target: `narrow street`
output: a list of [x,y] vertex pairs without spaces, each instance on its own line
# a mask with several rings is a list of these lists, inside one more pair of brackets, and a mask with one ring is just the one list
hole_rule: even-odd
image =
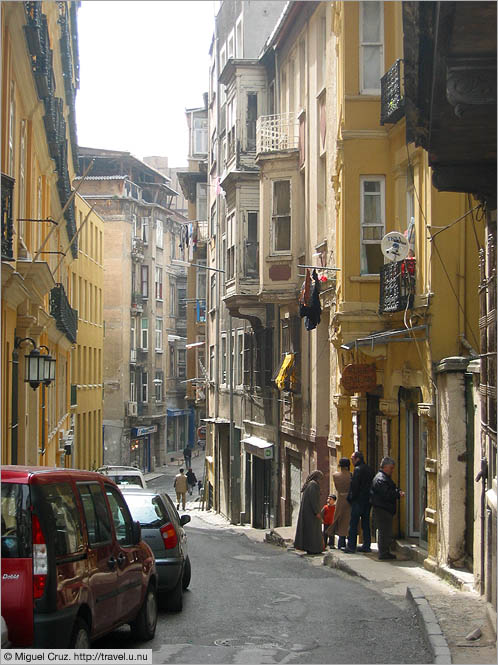
[[[404,600],[391,602],[380,593],[341,573],[321,565],[321,557],[302,558],[267,544],[253,541],[237,530],[212,524],[191,502],[188,512],[193,520],[187,525],[193,582],[184,597],[184,608],[180,614],[161,612],[155,638],[152,642],[140,644],[130,639],[127,627],[117,631],[95,644],[95,648],[153,648],[153,663],[427,663],[431,660],[412,610]],[[149,486],[162,487],[171,493],[173,474],[171,467],[163,477],[149,482]],[[203,455],[193,459],[193,469],[197,476]]]

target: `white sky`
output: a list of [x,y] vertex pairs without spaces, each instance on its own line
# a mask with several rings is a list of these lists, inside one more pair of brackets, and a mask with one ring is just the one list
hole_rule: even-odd
[[78,142],[81,146],[129,151],[140,159],[149,155],[164,155],[169,157],[169,166],[187,166],[188,138],[185,109],[203,105],[203,92],[207,92],[209,80],[209,49],[214,27],[215,4],[212,0],[192,1],[187,0],[127,1],[84,0],[78,12],[80,71],[80,86],[76,100]]

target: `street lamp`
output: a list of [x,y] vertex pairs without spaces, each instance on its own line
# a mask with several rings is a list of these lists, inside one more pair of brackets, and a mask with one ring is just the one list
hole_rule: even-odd
[[[47,387],[55,378],[55,369],[56,359],[51,357],[48,347],[42,345],[38,348],[32,338],[28,337],[24,338],[16,338],[15,343],[15,348],[19,348],[25,342],[30,342],[33,347],[29,354],[25,355],[25,372],[24,381],[29,384],[35,391],[42,382]],[[43,355],[40,351],[41,348],[46,349],[47,353]]]
[[44,359],[44,363],[43,384],[48,387],[55,379],[56,365],[56,359],[50,355],[50,351],[46,345],[40,345],[39,349],[43,348],[46,349],[47,353],[46,355],[40,356]]

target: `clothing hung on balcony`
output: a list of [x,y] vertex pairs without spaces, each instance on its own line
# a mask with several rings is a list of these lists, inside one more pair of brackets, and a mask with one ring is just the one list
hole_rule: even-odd
[[309,331],[314,329],[320,323],[321,317],[321,306],[319,297],[320,289],[320,284],[316,269],[312,274],[314,283],[311,287],[311,280],[309,276],[309,269],[306,269],[306,275],[301,292],[299,300],[299,313],[301,318],[305,317],[305,328]]
[[287,353],[285,356],[279,371],[275,380],[275,382],[279,390],[289,389],[292,390],[295,384],[295,378],[292,369],[294,364],[294,360],[295,356],[291,353]]

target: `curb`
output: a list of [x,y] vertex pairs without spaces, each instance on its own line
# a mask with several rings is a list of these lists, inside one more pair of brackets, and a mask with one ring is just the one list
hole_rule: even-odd
[[293,539],[285,539],[276,532],[275,530],[271,529],[270,531],[265,533],[264,542],[286,548],[293,545]]
[[360,578],[364,580],[369,581],[365,576],[359,573],[347,563],[343,560],[335,556],[332,552],[328,552],[324,554],[323,561],[323,565],[338,569],[352,576]]
[[406,597],[413,606],[416,611],[420,626],[434,658],[434,663],[439,664],[452,664],[451,653],[448,644],[441,630],[439,623],[433,610],[421,589],[415,587],[407,586]]

